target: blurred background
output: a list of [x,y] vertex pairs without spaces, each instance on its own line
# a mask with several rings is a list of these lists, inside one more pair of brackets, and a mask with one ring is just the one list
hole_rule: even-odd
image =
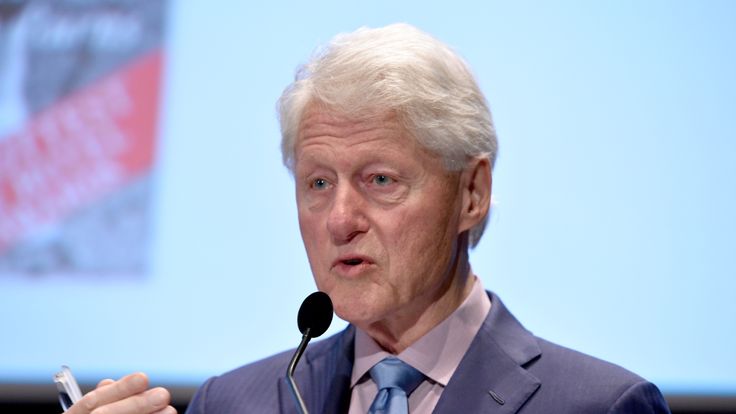
[[[490,226],[470,258],[475,272],[534,334],[627,367],[659,385],[675,412],[736,412],[736,41],[736,1],[528,1],[284,2],[121,0],[1,1],[0,6],[0,316],[0,408],[4,412],[58,412],[52,375],[67,363],[86,389],[99,380],[141,370],[149,374],[153,384],[171,387],[181,410],[196,387],[208,377],[299,344],[296,314],[303,298],[315,289],[298,231],[292,179],[281,163],[275,102],[300,63],[337,33],[401,22],[411,23],[449,44],[469,62],[490,104],[501,145],[494,176],[494,204]],[[337,320],[329,332],[338,332],[346,323]]]

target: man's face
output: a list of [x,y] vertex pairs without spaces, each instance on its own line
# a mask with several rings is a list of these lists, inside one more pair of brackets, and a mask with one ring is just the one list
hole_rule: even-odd
[[415,317],[440,298],[455,281],[452,266],[460,231],[460,173],[446,171],[440,158],[421,147],[400,126],[395,117],[387,115],[356,120],[329,113],[313,106],[305,110],[295,148],[295,179],[300,228],[310,263],[318,288],[329,294],[340,317],[364,328],[372,324]]

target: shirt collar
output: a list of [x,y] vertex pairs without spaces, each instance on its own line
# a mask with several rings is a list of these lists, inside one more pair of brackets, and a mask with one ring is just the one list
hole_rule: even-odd
[[[401,360],[417,369],[434,382],[446,386],[470,346],[473,339],[482,325],[491,307],[491,302],[484,290],[480,280],[476,277],[473,287],[469,295],[457,309],[443,321],[397,356]],[[391,354],[385,351],[363,330],[356,327],[354,364],[351,379],[351,387],[355,386],[374,365]]]

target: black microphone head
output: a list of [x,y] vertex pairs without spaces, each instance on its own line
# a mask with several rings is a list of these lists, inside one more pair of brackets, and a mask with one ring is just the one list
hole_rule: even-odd
[[303,302],[299,310],[297,319],[299,330],[304,335],[309,327],[309,337],[314,338],[321,336],[327,330],[331,323],[333,316],[333,306],[331,300],[327,294],[321,291],[317,291],[309,295]]

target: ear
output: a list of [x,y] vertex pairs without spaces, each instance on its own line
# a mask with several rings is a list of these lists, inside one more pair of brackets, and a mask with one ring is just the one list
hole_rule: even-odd
[[459,233],[469,230],[485,218],[490,208],[490,204],[492,189],[492,177],[491,173],[490,162],[487,157],[476,157],[470,161],[462,173],[461,180],[462,210],[460,214]]

